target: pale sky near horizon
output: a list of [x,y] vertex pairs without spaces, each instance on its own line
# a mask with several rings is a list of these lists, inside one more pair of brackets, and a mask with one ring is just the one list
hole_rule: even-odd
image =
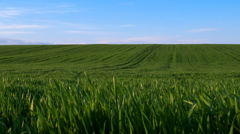
[[240,0],[148,0],[150,1],[141,0],[80,0],[1,0],[0,7],[0,44],[42,44],[46,43],[55,44],[199,44],[203,43],[208,44],[240,44]]

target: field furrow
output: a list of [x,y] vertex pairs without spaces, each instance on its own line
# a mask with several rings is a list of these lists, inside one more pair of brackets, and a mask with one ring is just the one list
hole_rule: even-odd
[[153,45],[155,46],[149,46],[145,48],[140,52],[135,54],[134,56],[133,54],[133,58],[131,58],[127,59],[127,61],[123,63],[111,66],[104,66],[110,68],[115,68],[126,69],[131,68],[138,65],[142,62],[150,55],[160,47],[160,45],[155,45],[157,46]]
[[226,49],[226,47],[220,46],[219,46],[217,50],[222,52],[231,57],[238,61],[240,61],[240,54],[229,49]]
[[141,53],[141,54],[136,56],[133,60],[131,60],[129,64],[131,64],[128,66],[135,66],[141,63],[142,62],[144,62],[142,61],[148,57],[148,56],[156,51],[157,51],[157,49],[161,46],[159,45],[155,46],[151,46],[153,47],[146,49],[148,50],[143,50],[146,52]]
[[190,60],[189,55],[187,55],[188,63],[194,70],[195,68],[192,64]]

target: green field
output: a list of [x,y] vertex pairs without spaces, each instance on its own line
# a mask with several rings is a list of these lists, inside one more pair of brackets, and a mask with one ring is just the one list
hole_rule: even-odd
[[240,133],[240,45],[32,45],[28,46],[0,46],[0,134],[5,133],[104,133],[215,133],[221,134],[230,133]]
[[210,73],[219,74],[236,75],[240,73],[239,67],[240,65],[240,47],[237,45],[85,45],[81,46],[77,45],[60,45],[56,46],[0,46],[0,59],[1,75],[15,75],[29,74],[33,77],[51,76],[62,75],[70,77],[79,73],[83,72],[96,73],[94,74],[105,73],[112,75],[118,74],[127,75],[127,74],[152,75],[156,74],[156,76],[167,74],[183,74],[204,73],[208,74]]

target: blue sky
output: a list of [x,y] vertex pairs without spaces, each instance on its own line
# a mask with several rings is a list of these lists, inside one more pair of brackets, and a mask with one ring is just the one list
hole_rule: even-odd
[[240,44],[240,0],[149,0],[151,1],[142,0],[80,0],[1,0],[0,7],[0,44],[42,44],[46,43],[57,44],[130,44],[143,44],[147,43],[166,44],[196,44],[205,43]]

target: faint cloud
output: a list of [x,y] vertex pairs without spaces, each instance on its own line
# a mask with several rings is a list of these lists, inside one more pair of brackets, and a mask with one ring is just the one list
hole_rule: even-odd
[[99,32],[91,31],[65,31],[65,33],[69,33],[80,34],[95,34]]
[[60,24],[64,25],[77,29],[75,28],[80,29],[89,30],[102,29],[102,28],[103,27],[99,26],[94,25],[94,26],[89,24],[85,24],[71,23],[62,23]]
[[18,31],[0,31],[0,34],[7,35],[20,34],[30,34],[34,32],[32,32]]
[[178,37],[174,37],[156,36],[148,36],[146,37],[136,37],[121,39],[103,39],[105,38],[99,39],[100,40],[96,43],[103,44],[210,44],[215,43],[207,39],[179,39]]
[[47,45],[45,44],[53,44],[51,43],[42,42],[34,41],[27,41],[15,39],[3,38],[0,37],[0,45],[32,45],[43,44]]
[[188,32],[195,33],[204,32],[217,31],[219,29],[213,28],[205,28],[201,29],[198,29],[186,31]]
[[22,12],[22,11],[14,9],[15,8],[8,8],[4,10],[0,10],[0,17],[7,17],[20,15]]
[[103,39],[97,42],[97,43],[104,44],[166,44],[170,43],[175,39],[167,37],[155,36],[151,36],[153,37],[135,37],[123,39],[109,39],[111,40],[107,39]]
[[32,13],[39,14],[62,14],[77,13],[84,12],[89,10],[91,9],[83,8],[71,8],[71,5],[69,8],[66,4],[66,6],[58,7],[60,6],[53,8],[39,8],[31,9]]
[[127,25],[120,25],[120,27],[132,27],[136,25],[129,24]]
[[0,29],[26,29],[39,28],[45,28],[48,26],[38,25],[0,25]]
[[114,32],[110,32],[96,31],[64,31],[64,33],[68,33],[77,34],[97,34],[101,35],[106,34],[116,34]]
[[210,41],[211,40],[205,39],[187,39],[185,40],[179,40],[179,44],[210,44],[215,43]]
[[81,42],[76,42],[74,43],[54,43],[52,44],[59,45],[57,44],[64,45],[70,45],[76,44],[80,45],[78,44],[84,45],[89,43]]

